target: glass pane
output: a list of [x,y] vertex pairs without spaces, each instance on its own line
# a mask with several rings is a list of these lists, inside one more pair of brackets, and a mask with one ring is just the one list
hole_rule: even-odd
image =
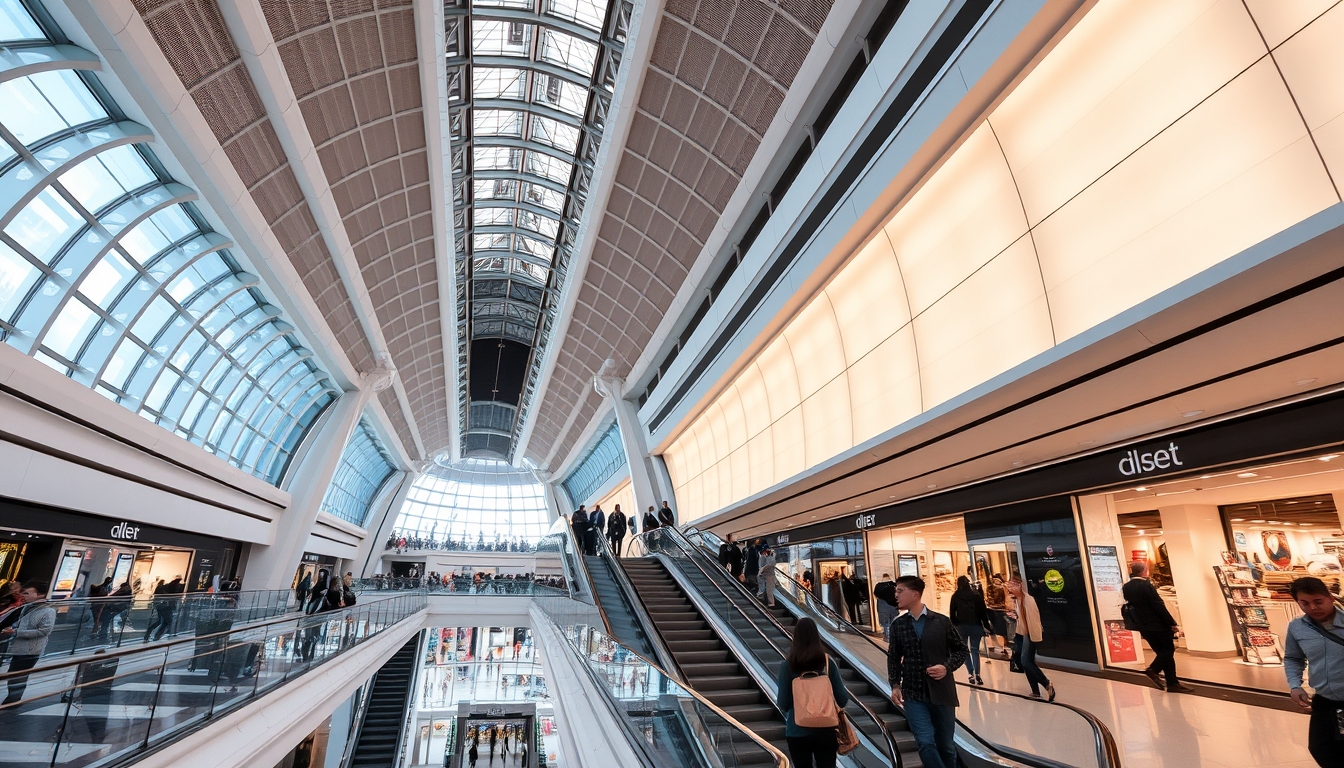
[[45,39],[45,36],[29,14],[17,0],[0,0],[0,42],[10,42],[24,40],[32,40]]
[[155,338],[171,320],[175,314],[175,310],[168,301],[161,296],[156,296],[149,306],[135,323],[131,330],[143,343],[152,344]]
[[591,75],[596,61],[597,47],[591,43],[553,30],[545,29],[542,33],[541,59],[586,76]]
[[477,67],[473,72],[473,96],[477,99],[489,99],[500,98],[521,100],[525,98],[526,80],[525,69]]
[[44,346],[73,362],[77,359],[79,350],[100,317],[75,297],[68,300],[43,340]]
[[17,306],[31,288],[41,274],[35,267],[4,243],[0,241],[0,319],[9,320]]
[[4,231],[32,255],[44,263],[51,263],[51,259],[86,222],[74,208],[51,188],[46,188],[17,214]]
[[79,285],[81,293],[101,308],[108,309],[112,301],[130,281],[138,277],[138,273],[117,251],[111,251],[96,265]]
[[61,175],[58,180],[75,198],[78,202],[90,211],[97,211],[115,199],[154,180],[153,174],[135,149],[122,145],[88,159]]

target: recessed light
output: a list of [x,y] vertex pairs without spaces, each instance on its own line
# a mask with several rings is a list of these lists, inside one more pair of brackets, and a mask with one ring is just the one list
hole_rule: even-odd
[[1138,533],[1140,535],[1146,535],[1146,531],[1144,530],[1139,530]]
[[1254,524],[1264,524],[1266,521],[1262,519],[1258,519],[1250,521]]
[[1244,522],[1244,518],[1234,518],[1230,520],[1232,521],[1230,522]]
[[810,519],[816,519],[817,516],[816,515],[812,515]]
[[1308,378],[1304,379],[1298,380],[1294,383],[1299,386],[1304,386],[1313,383],[1318,379],[1315,378]]
[[1201,474],[1200,479],[1210,479],[1215,477],[1215,475],[1207,474],[1206,475],[1202,475]]
[[1087,440],[1079,442],[1079,446],[1090,446],[1096,444],[1096,440]]
[[928,489],[932,489],[937,488],[937,484],[929,484],[925,487]]
[[1338,458],[1338,454],[1329,455],[1318,457],[1318,461],[1319,460],[1323,462],[1328,462],[1336,458]]
[[1148,488],[1144,486],[1139,486],[1133,490],[1141,492],[1146,490],[1147,492]]
[[1299,525],[1305,527],[1312,526],[1313,524],[1314,523],[1304,522],[1303,523],[1299,523]]
[[1024,462],[1019,460],[1020,461],[1014,461],[1012,464],[1013,467],[1021,466]]
[[889,497],[890,499],[894,499],[897,497],[894,495],[890,495]]
[[861,508],[862,505],[857,504],[853,506],[857,509],[860,508]]
[[1257,473],[1251,472],[1245,472],[1241,473],[1237,473],[1237,477],[1241,478],[1245,478],[1258,477]]
[[1202,410],[1194,410],[1181,414],[1185,418],[1192,418],[1200,415],[1205,412]]
[[1296,524],[1297,523],[1287,521],[1284,521],[1277,523],[1278,525],[1289,526],[1295,526]]
[[1136,525],[1132,524],[1125,524],[1121,526],[1124,528],[1128,528],[1132,529],[1137,527]]

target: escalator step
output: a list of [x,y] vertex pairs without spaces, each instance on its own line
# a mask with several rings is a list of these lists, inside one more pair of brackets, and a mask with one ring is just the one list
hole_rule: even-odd
[[699,676],[695,681],[695,689],[703,695],[708,691],[717,691],[743,689],[757,690],[754,682],[750,677],[742,675]]

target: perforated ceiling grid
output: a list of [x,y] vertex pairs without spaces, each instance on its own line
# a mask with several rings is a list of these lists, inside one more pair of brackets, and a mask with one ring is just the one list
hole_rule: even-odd
[[431,455],[450,447],[450,418],[455,418],[444,366],[427,155],[413,11],[409,0],[262,0],[261,5],[320,158],[391,355],[399,373],[426,451]]
[[830,0],[787,0],[783,3],[670,0],[664,9],[630,131],[570,324],[541,404],[525,454],[542,467],[563,459],[602,402],[592,395],[591,379],[608,357],[618,362],[618,375],[627,375],[665,314],[756,151],[832,6]]
[[[136,0],[135,6],[170,64],[196,103],[351,362],[358,371],[369,371],[375,367],[374,351],[361,326],[349,296],[316,225],[313,216],[214,0]],[[416,454],[408,429],[398,432],[409,453]],[[405,424],[405,417],[393,421]]]

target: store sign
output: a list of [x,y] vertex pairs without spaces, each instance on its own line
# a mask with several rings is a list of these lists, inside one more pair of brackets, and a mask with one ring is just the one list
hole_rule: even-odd
[[780,533],[776,537],[777,544],[787,544],[789,541],[789,534],[785,533]]
[[141,528],[138,526],[134,526],[126,522],[123,522],[111,528],[110,535],[114,538],[129,541],[138,541]]
[[1132,449],[1126,452],[1119,461],[1118,467],[1121,474],[1127,477],[1151,472],[1157,469],[1168,469],[1185,465],[1177,456],[1180,447],[1172,441],[1168,447],[1154,451],[1142,452]]
[[874,526],[876,521],[876,514],[861,514],[856,519],[856,529],[862,529]]

